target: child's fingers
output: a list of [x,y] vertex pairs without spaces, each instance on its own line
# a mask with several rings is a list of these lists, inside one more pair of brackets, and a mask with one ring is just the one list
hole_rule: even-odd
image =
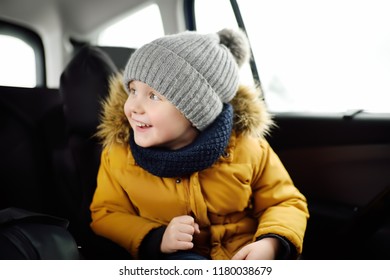
[[249,252],[248,251],[246,246],[244,247],[237,252],[232,258],[232,260],[245,260]]
[[193,248],[194,244],[192,242],[178,241],[177,240],[176,246],[177,250],[188,250]]
[[184,232],[192,235],[195,233],[200,233],[199,226],[195,221],[193,217],[192,216],[184,215],[183,216],[179,216],[174,218],[174,223],[176,223],[178,227],[177,228],[182,232]]
[[176,232],[175,239],[178,241],[188,242],[192,242],[193,238],[193,236],[194,235],[183,232],[178,232],[177,234]]
[[194,224],[194,229],[196,234],[199,234],[200,232],[199,224],[195,223]]
[[194,218],[188,215],[184,215],[182,216],[178,216],[172,219],[172,221],[176,221],[175,222],[184,224],[193,225],[195,222]]

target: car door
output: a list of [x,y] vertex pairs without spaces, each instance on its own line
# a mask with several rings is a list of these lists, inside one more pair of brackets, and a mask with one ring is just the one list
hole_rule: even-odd
[[[193,5],[187,5],[190,28],[205,30],[217,30],[222,27],[239,27],[245,30],[249,38],[253,53],[251,64],[252,75],[263,91],[263,97],[274,117],[275,125],[268,140],[283,162],[296,185],[307,198],[310,213],[302,258],[308,259],[390,259],[390,203],[390,107],[385,103],[389,90],[386,74],[390,69],[389,51],[386,46],[390,40],[390,36],[383,24],[388,20],[379,1],[357,3],[345,1],[318,3],[303,0],[299,1],[221,1],[211,6],[203,0],[195,0]],[[207,19],[219,12],[226,16],[214,23]]]
[[389,237],[390,145],[390,114],[371,114],[363,112],[355,115],[330,114],[326,115],[314,114],[279,114],[275,116],[277,126],[269,140],[290,173],[295,183],[307,197],[311,216],[309,221],[305,239],[304,257],[311,259],[368,259],[389,258]]

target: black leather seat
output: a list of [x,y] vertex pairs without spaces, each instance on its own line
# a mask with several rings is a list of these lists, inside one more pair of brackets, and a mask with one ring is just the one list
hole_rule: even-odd
[[37,213],[18,208],[13,207],[0,210],[0,260],[18,260],[22,259],[35,260],[76,260],[80,259],[79,251],[76,243],[73,237],[67,229],[69,223],[67,220],[45,214]]
[[77,53],[62,73],[60,81],[60,93],[63,98],[65,119],[68,126],[68,146],[70,150],[70,154],[74,161],[75,171],[76,183],[80,192],[78,228],[73,232],[85,258],[90,259],[117,259],[130,258],[130,256],[125,250],[108,240],[98,236],[93,233],[89,226],[91,221],[89,208],[96,185],[96,179],[99,166],[102,147],[98,141],[94,136],[99,122],[101,107],[101,102],[108,94],[109,84],[109,80],[112,75],[118,71],[117,67],[106,53],[96,47],[90,46],[84,46]]
[[106,54],[107,53],[118,69],[119,71],[124,70],[128,60],[132,54],[135,50],[134,48],[121,47],[103,46],[99,46],[99,49],[103,50]]
[[0,87],[0,117],[2,121],[0,128],[1,133],[0,142],[2,160],[0,164],[0,173],[2,180],[0,188],[0,259],[79,259],[79,252],[75,241],[68,230],[68,216],[71,200],[66,193],[61,190],[56,183],[52,161],[52,152],[59,149],[62,145],[64,121],[62,111],[62,102],[57,90],[44,88],[34,88]]

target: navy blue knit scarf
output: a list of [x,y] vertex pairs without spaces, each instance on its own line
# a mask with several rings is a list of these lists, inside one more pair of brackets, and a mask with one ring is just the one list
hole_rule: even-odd
[[223,153],[228,144],[232,132],[233,110],[231,104],[225,104],[222,112],[211,125],[198,135],[194,142],[178,150],[170,150],[156,147],[148,148],[143,148],[139,146],[134,142],[134,138],[132,132],[129,141],[131,150],[134,158],[137,164],[150,173],[159,177],[177,177],[189,175],[193,173],[207,168],[214,164]]

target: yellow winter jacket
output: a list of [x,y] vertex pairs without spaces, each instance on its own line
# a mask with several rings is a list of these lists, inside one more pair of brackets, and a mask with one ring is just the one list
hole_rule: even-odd
[[201,233],[194,236],[194,250],[201,254],[208,255],[213,259],[230,259],[239,249],[266,234],[275,234],[284,238],[294,245],[298,254],[302,252],[303,241],[308,215],[306,199],[293,184],[292,180],[279,159],[263,136],[271,122],[262,102],[250,89],[241,86],[232,104],[235,112],[234,129],[224,155],[208,169],[180,178],[163,178],[152,175],[137,165],[132,155],[128,142],[130,127],[123,113],[123,105],[127,97],[118,76],[112,80],[109,100],[105,101],[103,120],[98,134],[103,140],[104,148],[97,180],[97,188],[91,205],[92,221],[91,226],[95,233],[110,239],[127,249],[135,258],[139,258],[139,248],[144,238],[151,230],[168,225],[172,218],[183,215],[192,215],[200,227]]

